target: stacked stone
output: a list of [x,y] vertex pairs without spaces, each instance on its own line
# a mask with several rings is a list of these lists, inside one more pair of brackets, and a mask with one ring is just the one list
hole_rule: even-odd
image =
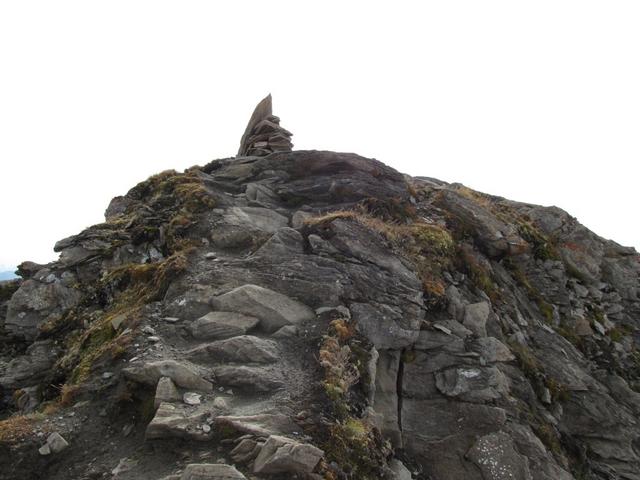
[[270,94],[258,104],[247,126],[241,141],[241,145],[237,156],[263,156],[275,152],[291,151],[293,146],[291,142],[292,133],[285,129],[279,125],[280,118],[272,114],[272,99]]

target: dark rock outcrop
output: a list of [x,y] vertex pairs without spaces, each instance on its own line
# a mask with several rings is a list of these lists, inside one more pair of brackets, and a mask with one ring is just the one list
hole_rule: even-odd
[[[406,177],[379,162],[352,154],[293,150],[280,144],[259,146],[257,126],[271,115],[270,97],[260,104],[247,128],[238,158],[217,160],[201,168],[156,175],[110,204],[106,222],[56,244],[62,257],[48,266],[24,267],[25,279],[8,303],[7,330],[27,343],[0,358],[0,381],[6,414],[54,406],[64,413],[54,426],[71,446],[42,465],[30,462],[51,417],[17,416],[29,428],[17,429],[15,419],[4,420],[0,439],[0,469],[10,478],[85,478],[113,470],[134,448],[142,452],[118,478],[292,478],[369,478],[475,480],[511,478],[537,480],[640,480],[640,295],[640,257],[637,252],[596,236],[562,210],[514,202],[434,179]],[[123,447],[118,456],[95,440],[113,434],[113,443]],[[92,411],[81,424],[71,421],[84,405]],[[83,460],[84,448],[94,460],[90,468]]]

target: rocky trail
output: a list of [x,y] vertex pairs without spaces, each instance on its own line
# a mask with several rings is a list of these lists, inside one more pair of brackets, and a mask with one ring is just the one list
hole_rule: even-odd
[[161,172],[111,201],[104,222],[55,244],[61,258],[47,266],[26,262],[19,267],[22,280],[0,284],[0,479],[268,479],[577,480],[640,479],[640,329],[640,257],[636,251],[595,235],[562,210],[510,201],[430,178],[405,176],[376,160],[345,153],[291,150],[290,132],[280,127],[269,97],[259,104],[245,132],[238,156],[181,172]]

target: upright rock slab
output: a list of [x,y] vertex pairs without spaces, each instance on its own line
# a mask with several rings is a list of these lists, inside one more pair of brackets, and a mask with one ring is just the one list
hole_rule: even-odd
[[249,121],[241,140],[241,144],[238,152],[238,156],[263,156],[274,152],[285,151],[291,151],[293,145],[290,140],[293,134],[279,125],[280,118],[272,114],[272,98],[270,93],[256,107]]

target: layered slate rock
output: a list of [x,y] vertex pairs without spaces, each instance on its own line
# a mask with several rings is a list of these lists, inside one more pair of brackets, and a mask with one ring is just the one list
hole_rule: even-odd
[[238,152],[238,156],[263,156],[274,152],[291,151],[293,146],[291,142],[292,133],[285,129],[279,125],[280,118],[272,114],[272,98],[270,94],[256,106],[242,137],[240,148]]
[[191,323],[188,328],[193,337],[200,340],[221,339],[245,334],[248,331],[257,326],[260,321],[258,318],[231,311],[218,311],[211,312]]
[[129,367],[123,370],[124,374],[132,380],[155,387],[161,377],[167,377],[171,379],[175,385],[188,389],[208,392],[213,390],[213,384],[203,378],[192,368],[174,360],[161,360],[142,364],[138,366]]
[[314,312],[307,306],[297,301],[279,293],[266,288],[255,285],[244,285],[222,295],[215,297],[211,300],[211,305],[218,310],[232,311],[255,317],[260,319],[260,327],[269,332],[273,332],[286,325],[296,325],[308,320],[315,318]]
[[278,354],[277,343],[273,341],[249,335],[241,335],[224,340],[208,343],[195,348],[187,352],[188,357],[195,360],[214,363],[219,362],[248,363],[272,363],[278,360]]

